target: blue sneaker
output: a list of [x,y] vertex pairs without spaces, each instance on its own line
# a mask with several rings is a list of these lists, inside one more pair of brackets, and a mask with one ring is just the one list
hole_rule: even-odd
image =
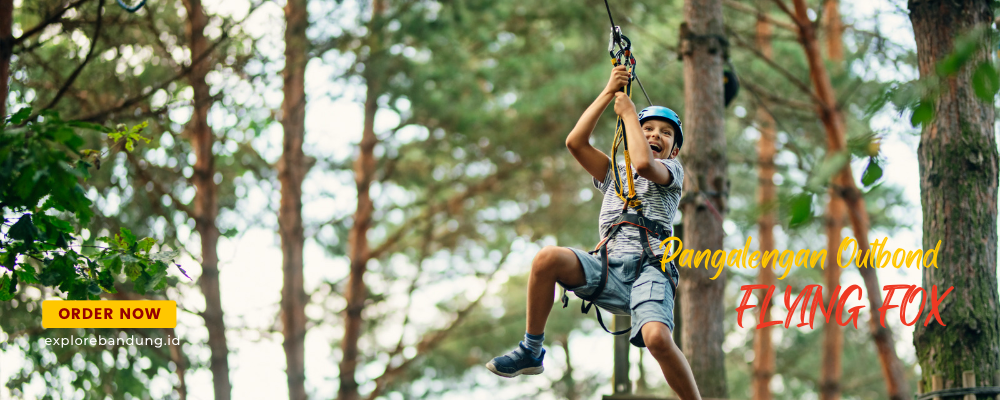
[[525,347],[523,343],[519,343],[519,349],[514,350],[505,355],[497,357],[486,364],[487,369],[496,374],[503,377],[512,378],[521,375],[536,375],[540,374],[545,370],[542,364],[546,349],[542,349],[539,357],[535,358],[530,355],[531,351]]

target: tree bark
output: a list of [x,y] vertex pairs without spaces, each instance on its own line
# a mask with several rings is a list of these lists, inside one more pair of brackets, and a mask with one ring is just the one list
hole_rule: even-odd
[[[758,221],[761,253],[775,249],[773,230],[776,223],[776,212],[777,200],[776,189],[773,178],[775,172],[776,134],[775,120],[764,107],[759,107],[756,113],[761,135],[758,144],[758,202],[761,212]],[[770,400],[772,396],[769,385],[775,371],[775,362],[776,356],[772,341],[772,325],[755,331],[753,346],[754,350],[752,386],[753,400]],[[756,25],[756,37],[757,47],[765,57],[771,58],[773,54],[771,43],[771,26],[765,18],[758,17]],[[769,287],[776,284],[776,275],[769,264],[759,270],[758,283]],[[759,316],[759,321],[769,321],[772,307],[767,307],[765,312]]]
[[[843,341],[842,326],[832,321],[825,323],[823,329],[822,360],[820,372],[820,400],[836,400],[840,398],[840,381],[842,374],[841,360]],[[829,191],[830,199],[827,206],[826,219],[827,252],[828,256],[824,272],[826,295],[825,303],[830,305],[829,298],[832,294],[832,290],[840,284],[841,269],[836,262],[840,244],[842,238],[841,233],[847,214],[846,203],[831,187]]]
[[303,258],[304,238],[302,215],[302,184],[308,168],[303,149],[306,99],[304,89],[304,74],[308,62],[309,44],[306,32],[308,25],[307,0],[288,0],[285,7],[286,26],[285,33],[285,58],[282,112],[282,126],[284,131],[283,154],[278,166],[279,179],[281,183],[281,201],[279,213],[279,226],[283,259],[283,280],[281,306],[282,325],[284,340],[283,344],[286,360],[286,374],[290,400],[305,400],[304,343],[306,328],[305,306],[308,300],[305,293],[303,276],[304,262]]
[[[172,360],[175,365],[175,372],[178,378],[178,384],[174,387],[178,395],[178,400],[187,400],[186,373],[187,366],[185,357],[183,352],[182,345],[169,344],[171,362]],[[170,337],[177,337],[175,328],[164,328],[164,332]]]
[[0,97],[0,118],[6,118],[7,114],[7,100],[9,96],[10,61],[12,54],[12,49],[14,41],[12,34],[12,24],[13,0],[0,0]]
[[[975,54],[955,75],[941,78],[934,120],[923,125],[918,152],[923,216],[923,249],[935,249],[939,240],[938,268],[923,269],[923,289],[929,294],[936,285],[939,298],[950,286],[955,288],[940,304],[940,320],[948,326],[943,326],[933,319],[926,327],[923,323],[931,307],[924,309],[914,334],[914,341],[923,379],[921,384],[925,393],[931,390],[932,376],[940,375],[945,388],[962,387],[962,371],[974,370],[977,386],[994,385],[993,376],[1000,367],[1000,316],[997,288],[997,209],[998,157],[994,128],[995,114],[993,103],[980,101],[973,92],[972,75],[977,64],[989,60],[991,49],[984,35]],[[956,38],[976,27],[987,27],[994,20],[990,2],[980,0],[932,1],[911,1],[907,4],[916,38],[919,72],[922,79],[936,78],[935,66],[953,51]]]
[[825,0],[823,4],[824,8],[823,13],[823,20],[824,34],[826,41],[828,58],[833,62],[836,68],[839,68],[844,59],[843,41],[842,40],[844,29],[843,23],[839,11],[839,0]]
[[[838,323],[825,323],[823,329],[822,362],[820,372],[820,400],[840,400],[842,367],[843,329]],[[825,286],[827,290],[827,304],[834,288],[840,285],[841,270],[832,255],[837,254],[842,237],[841,233],[847,218],[846,204],[838,191],[831,187],[828,191],[829,197],[826,215],[827,254],[832,256],[828,259],[824,272]],[[834,71],[841,71],[843,67],[843,25],[840,17],[838,0],[826,0],[824,4],[823,23],[828,58]],[[843,113],[837,112],[836,116],[841,119],[842,126],[846,126]]]
[[[201,242],[202,273],[198,281],[206,302],[206,309],[202,314],[209,334],[208,343],[211,354],[210,368],[212,372],[215,400],[229,400],[231,396],[231,384],[229,374],[228,351],[220,292],[217,246],[220,234],[215,223],[218,214],[217,185],[214,180],[214,156],[212,151],[214,135],[207,121],[207,115],[213,103],[206,77],[210,69],[212,57],[207,57],[194,64],[189,78],[194,94],[194,110],[186,132],[191,140],[192,149],[196,156],[192,180],[196,189],[194,210],[197,231]],[[209,47],[204,31],[208,21],[200,0],[184,0],[187,15],[186,28],[191,54],[201,54]]]
[[[810,78],[815,88],[818,101],[817,110],[827,135],[828,148],[830,153],[846,151],[846,134],[844,121],[837,106],[836,96],[821,56],[814,26],[807,16],[807,9],[804,0],[793,0],[795,12],[791,16],[799,27],[799,39],[805,51],[810,71]],[[881,289],[875,269],[871,268],[858,268],[864,281],[871,314],[869,325],[878,353],[889,397],[894,400],[903,400],[909,398],[907,387],[903,375],[901,362],[896,354],[891,330],[881,326],[878,311],[882,304]],[[854,181],[850,166],[846,164],[831,182],[832,189],[844,199],[848,208],[852,230],[858,242],[858,251],[865,255],[870,249],[868,238],[869,222],[864,200]],[[782,0],[776,0],[783,6]]]
[[[685,102],[685,141],[681,158],[685,169],[684,190],[693,201],[688,201],[683,205],[684,241],[686,247],[696,251],[722,249],[724,234],[722,224],[726,209],[724,193],[728,188],[722,78],[724,48],[721,38],[724,32],[721,0],[684,0],[685,25],[681,28]],[[723,398],[728,397],[723,350],[724,290],[728,275],[724,272],[715,280],[711,279],[714,274],[707,270],[689,269],[681,274],[681,302],[684,321],[682,328],[682,348],[703,396]]]
[[373,29],[377,20],[384,11],[385,5],[382,0],[374,0],[372,21],[369,25],[368,43],[370,55],[363,74],[366,80],[366,99],[364,105],[364,122],[359,155],[354,164],[354,169],[357,192],[357,206],[348,238],[348,247],[350,259],[350,272],[346,293],[347,305],[345,311],[345,333],[342,342],[342,359],[339,366],[340,382],[338,393],[338,400],[359,400],[358,385],[355,376],[358,360],[358,341],[361,333],[362,313],[367,295],[367,289],[363,279],[371,254],[371,250],[366,235],[372,224],[373,203],[370,196],[369,190],[375,174],[375,159],[373,151],[377,141],[374,131],[374,117],[378,108],[377,99],[380,93],[379,82],[380,76],[374,72],[376,63],[372,58],[377,57],[381,51],[381,39],[379,33]]

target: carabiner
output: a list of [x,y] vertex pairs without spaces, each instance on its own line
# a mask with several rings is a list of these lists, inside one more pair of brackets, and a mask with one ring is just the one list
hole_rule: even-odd
[[144,6],[146,2],[146,0],[140,0],[139,3],[133,6],[129,6],[125,4],[123,0],[117,0],[118,5],[125,10],[131,13],[134,13]]

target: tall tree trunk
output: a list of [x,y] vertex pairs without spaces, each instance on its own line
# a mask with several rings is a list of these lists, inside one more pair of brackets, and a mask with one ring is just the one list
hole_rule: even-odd
[[285,7],[286,24],[285,37],[285,58],[282,112],[282,126],[284,131],[283,154],[278,166],[281,189],[281,201],[279,213],[279,225],[283,258],[283,280],[281,304],[282,324],[286,362],[286,374],[290,400],[305,400],[304,343],[306,328],[305,306],[307,299],[304,289],[303,272],[303,260],[304,236],[302,217],[302,184],[308,168],[303,151],[305,112],[306,99],[304,89],[304,75],[308,60],[309,46],[306,30],[308,26],[307,0],[288,0]]
[[[187,366],[181,343],[177,345],[169,344],[170,358],[175,364],[175,372],[178,378],[178,384],[174,387],[178,395],[178,400],[187,400],[186,373]],[[177,337],[175,328],[163,328],[164,332],[170,337],[173,338]]]
[[6,104],[9,94],[10,61],[12,54],[12,48],[14,39],[12,35],[12,24],[13,0],[0,0],[0,97],[0,118],[6,118],[7,114]]
[[[842,374],[841,358],[843,343],[843,329],[838,323],[825,323],[823,329],[822,360],[820,374],[820,400],[840,400],[840,381]],[[823,26],[825,33],[827,55],[834,71],[842,71],[844,62],[842,37],[843,27],[839,12],[839,0],[826,0],[824,4],[823,19]],[[847,218],[846,202],[832,186],[828,191],[829,197],[826,214],[827,254],[832,255],[837,254],[842,237],[841,233]],[[836,258],[831,256],[828,260],[824,271],[825,285],[828,305],[832,289],[840,285],[841,270],[836,263]],[[845,126],[843,113],[837,112],[836,116],[841,119],[841,126]]]
[[[842,373],[841,360],[843,341],[842,327],[836,323],[832,321],[824,324],[823,330],[822,359],[820,374],[820,400],[838,400],[840,395],[840,380]],[[826,292],[826,303],[829,304],[829,298],[832,294],[832,290],[840,284],[841,268],[837,264],[835,255],[839,253],[839,247],[842,239],[841,232],[847,216],[846,204],[836,191],[831,188],[829,195],[830,199],[827,206],[826,219],[827,252],[829,256],[826,262],[824,273]]]
[[839,11],[839,0],[824,0],[823,20],[824,34],[826,40],[828,57],[834,64],[835,68],[839,68],[843,62],[844,58],[843,42],[842,39],[844,28]]
[[[955,289],[939,305],[941,325],[934,319],[925,327],[922,322],[932,308],[927,306],[915,329],[914,340],[923,379],[921,383],[925,393],[931,390],[932,376],[940,375],[946,388],[962,387],[962,371],[974,370],[977,386],[994,385],[993,375],[1000,367],[1000,314],[997,289],[997,213],[998,155],[994,129],[995,113],[992,102],[984,102],[975,97],[972,80],[973,71],[979,62],[990,60],[990,43],[984,35],[977,51],[955,76],[942,78],[933,121],[924,124],[918,151],[923,215],[923,249],[936,248],[940,239],[939,268],[923,269],[923,289],[930,294],[935,285],[939,297],[951,286]],[[934,79],[936,65],[953,51],[956,38],[975,27],[988,27],[993,20],[991,3],[983,0],[911,1],[908,5],[916,39],[919,70],[922,79]]]
[[375,174],[375,159],[373,151],[377,141],[374,130],[374,118],[378,108],[377,99],[380,93],[379,82],[380,76],[375,72],[377,63],[373,58],[378,57],[382,49],[381,37],[376,28],[376,23],[385,9],[384,0],[374,0],[372,21],[369,25],[369,34],[368,39],[369,57],[363,74],[366,80],[366,99],[364,105],[364,122],[359,154],[354,164],[354,169],[357,192],[357,207],[349,233],[348,246],[350,261],[350,272],[346,294],[347,304],[345,312],[345,332],[342,342],[342,359],[339,366],[340,382],[338,393],[338,400],[355,400],[359,399],[358,386],[355,376],[358,360],[358,341],[361,333],[362,313],[367,295],[367,288],[363,279],[371,252],[367,237],[367,233],[372,224],[373,203],[370,196],[369,190]]
[[[758,225],[761,253],[775,249],[773,230],[776,223],[776,210],[777,200],[776,189],[773,178],[775,172],[776,134],[775,122],[772,115],[763,107],[759,107],[756,112],[761,135],[758,144],[758,203],[762,211],[758,219]],[[770,400],[772,396],[769,385],[775,371],[775,351],[772,341],[772,325],[755,331],[752,388],[754,400]],[[764,57],[771,58],[773,53],[771,43],[771,26],[763,16],[759,16],[756,23],[756,45]],[[776,275],[769,264],[759,270],[758,282],[768,287],[776,284]],[[765,312],[759,316],[759,321],[769,321],[772,307],[767,307]]]
[[[817,110],[827,135],[827,142],[830,153],[846,151],[846,132],[843,118],[840,114],[832,85],[819,51],[819,47],[814,26],[807,16],[807,9],[804,0],[793,0],[795,10],[793,16],[799,29],[799,39],[805,51],[810,70],[810,78],[816,90],[816,95],[818,99]],[[891,330],[881,326],[878,311],[882,304],[881,288],[874,268],[858,268],[864,281],[871,314],[869,325],[878,353],[889,396],[894,400],[903,400],[909,397],[902,371],[902,364],[896,354]],[[864,200],[856,186],[848,163],[832,180],[831,186],[844,199],[848,209],[853,232],[858,242],[858,251],[865,255],[870,249],[868,242],[869,222]]]
[[[684,24],[681,28],[685,102],[685,140],[682,159],[685,171],[684,191],[696,200],[683,204],[684,242],[687,248],[697,251],[707,249],[714,251],[722,248],[724,235],[722,224],[726,209],[724,194],[728,189],[722,76],[724,47],[721,39],[724,32],[721,0],[684,0]],[[682,328],[682,347],[703,397],[728,398],[723,350],[724,290],[728,274],[724,272],[715,280],[711,279],[714,273],[700,269],[687,269],[681,276],[681,302],[684,321]]]
[[[228,400],[231,396],[231,384],[229,374],[228,351],[220,292],[217,246],[220,234],[215,223],[218,212],[217,186],[214,180],[214,156],[212,152],[214,135],[207,121],[207,115],[213,102],[206,79],[213,58],[209,56],[194,65],[188,77],[194,92],[194,111],[187,128],[196,158],[192,180],[196,189],[195,204],[196,226],[201,242],[202,273],[199,279],[199,284],[206,301],[206,309],[202,314],[209,334],[208,341],[211,357],[210,368],[212,372],[215,400]],[[184,3],[188,17],[186,26],[191,55],[203,54],[208,49],[208,41],[203,33],[208,21],[200,0],[185,0]]]

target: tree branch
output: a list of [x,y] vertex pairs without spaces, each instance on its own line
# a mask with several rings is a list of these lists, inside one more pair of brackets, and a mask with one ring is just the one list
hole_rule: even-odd
[[784,2],[783,0],[774,0],[777,6],[787,15],[792,19],[793,23],[801,29],[802,25],[801,21],[798,20],[794,12],[793,13]]
[[120,105],[107,110],[101,111],[79,119],[86,122],[99,122],[103,120],[113,113],[132,106],[150,97],[159,90],[165,88],[174,82],[186,77],[193,69],[196,65],[202,61],[220,45],[230,38],[229,32],[232,28],[242,25],[263,3],[262,1],[252,5],[246,16],[240,21],[228,26],[223,26],[221,36],[208,48],[194,59],[179,72],[172,77],[146,93],[123,101]]
[[522,163],[520,162],[510,164],[505,168],[488,177],[483,179],[478,183],[470,187],[466,190],[453,196],[446,201],[438,204],[428,205],[424,212],[404,223],[380,245],[372,250],[370,254],[370,259],[376,259],[388,251],[404,236],[416,226],[418,221],[429,221],[431,216],[455,203],[476,195],[491,188],[508,172]]
[[[751,45],[742,39],[739,35],[734,34],[729,36],[736,40],[737,45],[748,50],[771,67],[781,74],[803,93],[808,95],[818,104],[822,104],[818,96],[810,89],[808,85],[776,62],[759,51],[755,46]],[[733,30],[729,31],[733,34]]]
[[771,102],[781,104],[796,109],[807,110],[811,113],[815,111],[815,107],[813,104],[794,100],[771,93],[762,87],[750,82],[751,79],[744,79],[739,83],[752,92]]
[[[95,30],[91,40],[90,47],[85,58],[71,74],[67,80],[58,91],[55,96],[43,109],[50,109],[54,107],[77,78],[84,68],[90,61],[98,44],[102,27],[104,3],[104,0],[99,0],[97,12],[97,18],[95,24]],[[37,114],[28,119],[32,121]]]
[[17,38],[14,39],[13,46],[19,45],[28,38],[39,33],[52,24],[56,22],[69,10],[77,7],[84,3],[85,3],[91,0],[77,0],[77,1],[68,5],[50,16],[38,24],[24,32],[24,33]]
[[771,24],[786,30],[797,32],[797,26],[793,24],[784,21],[780,21],[772,17],[767,13],[760,9],[734,0],[723,0],[723,4],[728,7],[741,12],[753,14]]
[[184,213],[190,218],[195,218],[195,214],[193,210],[182,202],[169,190],[159,181],[154,179],[145,168],[141,167],[138,161],[131,152],[126,152],[127,158],[135,167],[130,169],[136,172],[137,175],[140,179],[142,184],[153,183],[155,189],[162,195],[167,195],[178,210]]
[[455,318],[446,328],[426,334],[417,344],[417,353],[412,357],[395,367],[388,363],[382,375],[375,379],[376,385],[375,389],[367,396],[366,400],[373,400],[379,396],[392,381],[394,379],[408,368],[417,360],[424,355],[435,348],[457,328],[478,305],[485,296],[488,291],[489,284],[496,273],[500,269],[510,252],[509,249],[502,257],[500,262],[496,263],[494,270],[486,277],[486,286],[476,300],[471,303],[457,313]]

